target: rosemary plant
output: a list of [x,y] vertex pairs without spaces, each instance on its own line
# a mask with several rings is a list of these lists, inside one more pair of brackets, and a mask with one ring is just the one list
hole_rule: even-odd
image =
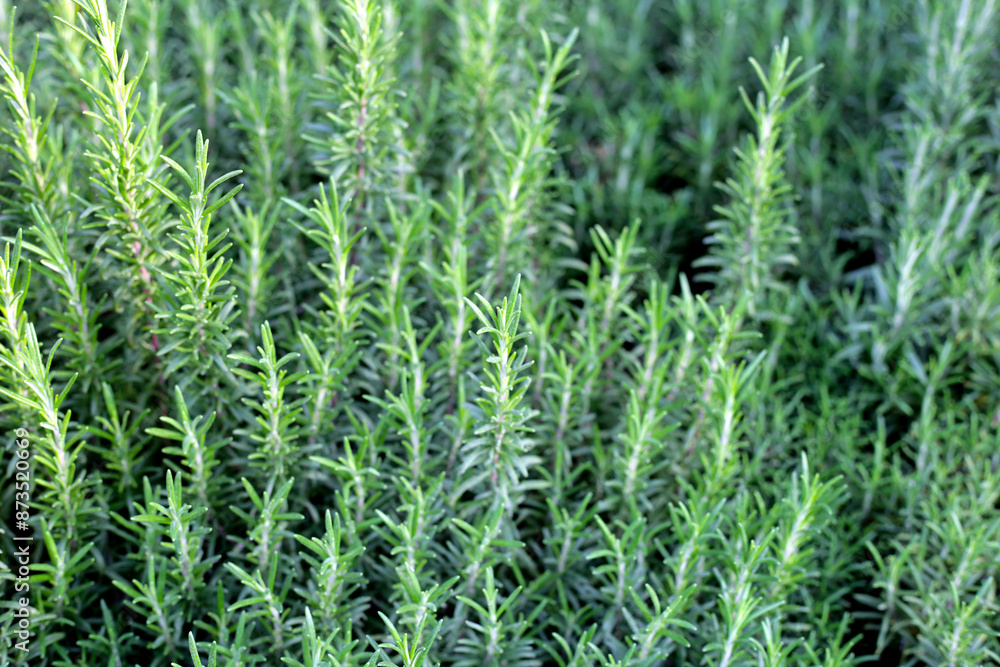
[[1000,574],[1000,109],[994,89],[1000,9],[996,0],[693,1],[427,0],[130,0],[0,0],[0,96],[0,422],[0,665],[295,666],[658,667],[664,665],[847,667],[872,662],[909,667],[1000,664],[997,579]]

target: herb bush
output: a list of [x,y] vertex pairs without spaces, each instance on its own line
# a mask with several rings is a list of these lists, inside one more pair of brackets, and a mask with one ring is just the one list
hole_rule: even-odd
[[1000,107],[995,96],[1000,15],[996,0],[674,0],[406,0],[131,0],[0,1],[0,18],[12,37],[0,51],[5,104],[0,275],[0,387],[3,427],[0,545],[0,665],[712,665],[983,665],[999,663],[996,576],[1000,567],[1000,171]]

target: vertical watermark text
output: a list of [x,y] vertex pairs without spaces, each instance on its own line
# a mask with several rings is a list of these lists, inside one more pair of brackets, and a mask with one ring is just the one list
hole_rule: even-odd
[[28,429],[19,428],[14,431],[16,448],[15,475],[14,530],[13,540],[15,544],[14,555],[14,573],[16,577],[14,587],[15,649],[26,654],[29,649],[31,618],[29,577],[31,558],[31,545],[34,539],[30,527],[30,494],[31,490],[30,467],[31,450]]

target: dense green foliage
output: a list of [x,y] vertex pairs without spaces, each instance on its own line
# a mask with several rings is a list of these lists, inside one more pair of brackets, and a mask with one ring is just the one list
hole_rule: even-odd
[[75,0],[0,0],[2,93],[0,312],[0,665],[576,666],[735,665],[999,665],[1000,467],[1000,110],[993,76],[1000,70],[1000,9],[995,0],[521,0]]

